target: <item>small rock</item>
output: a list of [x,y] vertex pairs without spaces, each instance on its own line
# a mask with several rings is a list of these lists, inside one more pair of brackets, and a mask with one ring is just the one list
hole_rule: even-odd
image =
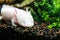
[[47,28],[47,25],[43,23],[42,23],[41,27],[43,28]]
[[43,36],[43,30],[39,30],[41,31],[37,32],[38,35]]

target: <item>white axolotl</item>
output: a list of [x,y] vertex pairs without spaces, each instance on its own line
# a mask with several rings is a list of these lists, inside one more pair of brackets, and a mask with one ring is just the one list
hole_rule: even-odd
[[1,20],[2,18],[7,21],[10,20],[11,20],[12,24],[12,26],[17,26],[16,23],[17,23],[22,26],[25,27],[32,27],[34,25],[34,21],[30,11],[29,12],[27,7],[26,10],[19,9],[12,6],[7,5],[3,5],[1,10],[1,14],[2,16],[0,18]]

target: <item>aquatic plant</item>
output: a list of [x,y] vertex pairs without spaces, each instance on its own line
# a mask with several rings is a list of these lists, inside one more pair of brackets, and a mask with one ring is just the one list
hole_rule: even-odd
[[34,9],[32,8],[31,12],[32,10],[32,14],[36,14],[38,16],[36,17],[35,15],[33,16],[35,20],[37,20],[38,22],[38,20],[43,22],[43,21],[51,23],[48,25],[48,28],[52,29],[50,28],[56,28],[56,29],[60,28],[60,0],[42,0],[38,1],[40,0],[35,0],[34,5]]

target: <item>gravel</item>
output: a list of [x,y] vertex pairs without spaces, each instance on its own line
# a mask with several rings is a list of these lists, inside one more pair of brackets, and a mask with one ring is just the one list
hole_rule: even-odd
[[52,29],[48,29],[47,27],[48,23],[44,22],[40,23],[36,21],[35,20],[35,25],[33,27],[29,28],[25,28],[21,26],[17,25],[19,26],[14,27],[12,26],[10,21],[8,22],[6,22],[2,20],[0,22],[0,37],[3,38],[1,37],[6,37],[6,39],[20,39],[18,38],[23,39],[29,39],[27,38],[31,39],[35,39],[33,40],[38,39],[42,40],[47,39],[45,40],[51,39],[51,40],[55,39],[56,40],[60,38],[60,30],[59,29],[57,30],[53,28]]

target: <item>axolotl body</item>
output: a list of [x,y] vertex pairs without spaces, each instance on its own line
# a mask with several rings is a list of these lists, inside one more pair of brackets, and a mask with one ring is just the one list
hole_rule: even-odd
[[2,9],[1,10],[1,14],[3,19],[7,21],[10,20],[11,20],[12,24],[12,26],[17,26],[16,23],[24,27],[32,27],[34,25],[34,21],[30,11],[29,12],[27,8],[26,10],[19,9],[15,7],[7,5],[3,5]]

